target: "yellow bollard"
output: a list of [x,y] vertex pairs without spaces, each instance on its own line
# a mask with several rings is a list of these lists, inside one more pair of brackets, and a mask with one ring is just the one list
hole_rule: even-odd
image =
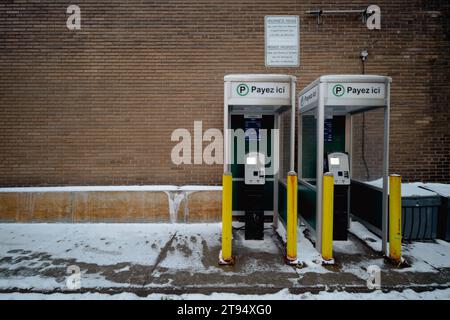
[[322,217],[322,257],[325,262],[333,262],[333,223],[334,201],[334,177],[332,173],[328,172],[324,174],[323,179],[322,208],[323,212]]
[[232,251],[232,174],[229,172],[225,172],[223,175],[222,205],[222,248],[221,255],[219,259],[219,264],[233,264]]
[[297,264],[297,174],[293,171],[289,171],[287,178],[287,241],[287,254],[286,258],[288,263]]
[[401,261],[401,243],[402,239],[401,222],[401,212],[402,208],[401,201],[401,176],[397,175],[390,175],[389,178],[389,254],[390,258],[400,263]]

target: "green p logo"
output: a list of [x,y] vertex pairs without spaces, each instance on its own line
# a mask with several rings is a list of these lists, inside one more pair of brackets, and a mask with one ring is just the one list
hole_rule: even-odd
[[336,84],[336,85],[332,87],[334,88],[332,90],[333,94],[337,97],[341,97],[343,94],[344,96],[345,90],[344,86],[340,84]]
[[246,96],[249,92],[249,87],[245,84],[239,84],[236,89],[236,90],[238,94],[238,95],[242,96]]

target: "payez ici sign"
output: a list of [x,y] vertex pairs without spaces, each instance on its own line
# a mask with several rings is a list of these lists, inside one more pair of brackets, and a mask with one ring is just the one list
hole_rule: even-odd
[[236,82],[232,84],[231,92],[232,90],[232,97],[247,98],[259,98],[263,97],[270,98],[290,98],[290,83],[277,83],[269,82],[271,83],[257,82]]
[[381,99],[385,98],[385,83],[341,83],[328,83],[328,96],[334,98],[353,98],[376,99]]
[[[332,103],[352,103],[351,101],[360,103],[361,99],[366,99],[372,103],[384,102],[386,95],[386,87],[384,83],[356,83],[344,82],[340,83],[334,82],[327,83],[327,98],[328,102],[333,101]],[[318,86],[316,85],[310,89],[299,98],[299,109],[317,103],[319,99]]]

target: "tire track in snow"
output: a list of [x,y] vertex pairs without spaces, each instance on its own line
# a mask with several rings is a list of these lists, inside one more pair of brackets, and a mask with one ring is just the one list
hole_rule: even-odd
[[158,266],[167,256],[167,254],[177,234],[177,230],[170,239],[169,239],[161,250],[156,259],[154,264],[144,282],[142,285],[143,287],[147,284],[154,278],[153,275],[154,272]]

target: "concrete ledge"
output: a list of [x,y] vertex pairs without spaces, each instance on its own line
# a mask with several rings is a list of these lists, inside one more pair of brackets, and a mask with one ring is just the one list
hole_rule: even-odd
[[221,188],[204,186],[181,187],[171,186],[110,186],[105,187],[17,188],[0,188],[0,222],[216,222],[221,220]]
[[188,218],[185,220],[192,222],[216,222],[221,221],[222,207],[222,191],[197,191],[189,194],[186,201],[188,212]]

